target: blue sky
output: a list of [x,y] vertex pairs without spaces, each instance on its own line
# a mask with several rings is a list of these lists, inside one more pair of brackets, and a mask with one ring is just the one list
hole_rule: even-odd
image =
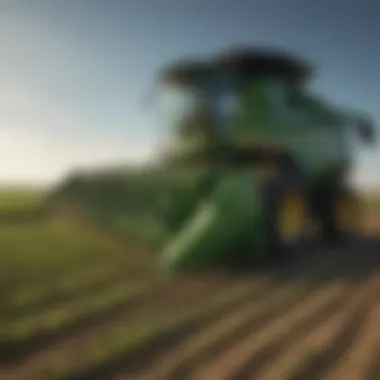
[[[311,1],[301,0],[194,0],[190,2],[178,0],[0,0],[0,182],[25,181],[43,182],[57,178],[75,165],[96,165],[121,161],[137,161],[149,156],[156,137],[152,112],[144,106],[144,99],[151,89],[157,69],[164,64],[183,55],[207,54],[234,43],[254,44],[286,47],[310,59],[318,69],[317,77],[311,85],[339,105],[351,106],[368,113],[380,124],[380,52],[378,39],[380,35],[380,2],[360,0]],[[379,147],[369,150],[357,149],[358,159],[355,177],[360,184],[371,185],[380,184],[380,175],[376,166],[380,163]]]

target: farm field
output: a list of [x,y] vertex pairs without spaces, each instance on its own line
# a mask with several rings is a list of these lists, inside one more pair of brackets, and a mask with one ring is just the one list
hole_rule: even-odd
[[45,194],[41,189],[36,189],[10,188],[0,190],[0,223],[4,224],[17,223],[20,221],[24,221],[35,220],[43,217],[43,209],[41,209],[41,202],[44,200]]
[[[235,379],[301,380],[306,379],[379,380],[380,373],[380,204],[375,197],[366,197],[365,213],[362,223],[363,235],[345,247],[331,248],[318,245],[307,247],[280,268],[265,269],[251,275],[235,276],[218,273],[199,275],[165,277],[158,272],[148,252],[112,238],[92,228],[62,220],[51,220],[0,225],[0,380],[136,379],[167,380],[197,379],[204,380]],[[19,205],[15,208],[19,213],[23,208]]]

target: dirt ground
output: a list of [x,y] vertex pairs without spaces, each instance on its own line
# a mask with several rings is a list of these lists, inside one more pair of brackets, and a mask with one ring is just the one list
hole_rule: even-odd
[[[105,314],[99,315],[67,330],[63,335],[41,339],[27,347],[9,360],[0,362],[0,378],[5,380],[22,379],[51,379],[40,371],[65,353],[80,362],[80,369],[70,375],[70,379],[115,380],[129,379],[172,380],[196,379],[203,380],[240,380],[251,379],[274,380],[380,380],[380,218],[372,216],[363,224],[367,236],[354,239],[343,247],[328,247],[320,245],[311,245],[296,253],[279,267],[262,270],[258,273],[241,276],[228,276],[219,274],[173,278],[150,294],[123,305]],[[91,363],[85,353],[96,345],[100,345],[106,337],[121,326],[132,325],[145,319],[159,321],[163,316],[193,306],[194,315],[157,332],[131,348],[119,351],[108,360]],[[216,298],[236,288],[236,295],[217,305]],[[201,309],[200,300],[205,301]]]

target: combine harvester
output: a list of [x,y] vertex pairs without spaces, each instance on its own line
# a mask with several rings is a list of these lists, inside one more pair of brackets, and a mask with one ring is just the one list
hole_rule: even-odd
[[307,226],[316,226],[318,236],[329,242],[338,242],[357,229],[357,200],[347,183],[347,177],[352,161],[352,152],[346,132],[351,128],[356,128],[363,141],[370,144],[375,140],[374,128],[366,118],[353,112],[336,108],[313,94],[306,86],[312,71],[303,61],[282,52],[256,49],[236,49],[200,62],[180,62],[162,71],[157,88],[157,103],[163,117],[160,122],[166,145],[162,147],[160,162],[114,175],[110,173],[96,176],[82,174],[67,180],[55,195],[62,199],[79,202],[88,213],[108,227],[134,236],[157,252],[162,267],[173,272],[200,271],[216,267],[253,267],[282,256],[289,249],[312,232]]

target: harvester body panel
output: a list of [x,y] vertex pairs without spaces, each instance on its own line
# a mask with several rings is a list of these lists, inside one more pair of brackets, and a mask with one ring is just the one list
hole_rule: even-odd
[[347,160],[347,152],[345,148],[345,130],[346,126],[343,119],[324,108],[316,109],[318,99],[314,99],[301,95],[299,104],[292,103],[289,93],[282,83],[271,79],[262,79],[251,83],[243,94],[237,113],[235,127],[232,136],[232,143],[273,148],[291,155],[305,174],[311,178],[321,178],[334,168],[339,166]]
[[208,269],[218,265],[231,263],[235,260],[231,255],[238,255],[242,253],[234,251],[237,246],[250,254],[252,263],[260,260],[260,253],[264,251],[259,244],[263,244],[263,231],[259,231],[260,221],[263,212],[260,194],[257,190],[255,182],[250,173],[239,173],[228,174],[219,182],[210,196],[198,203],[197,207],[184,224],[177,234],[172,237],[164,248],[162,257],[164,266],[172,270],[193,270]]

